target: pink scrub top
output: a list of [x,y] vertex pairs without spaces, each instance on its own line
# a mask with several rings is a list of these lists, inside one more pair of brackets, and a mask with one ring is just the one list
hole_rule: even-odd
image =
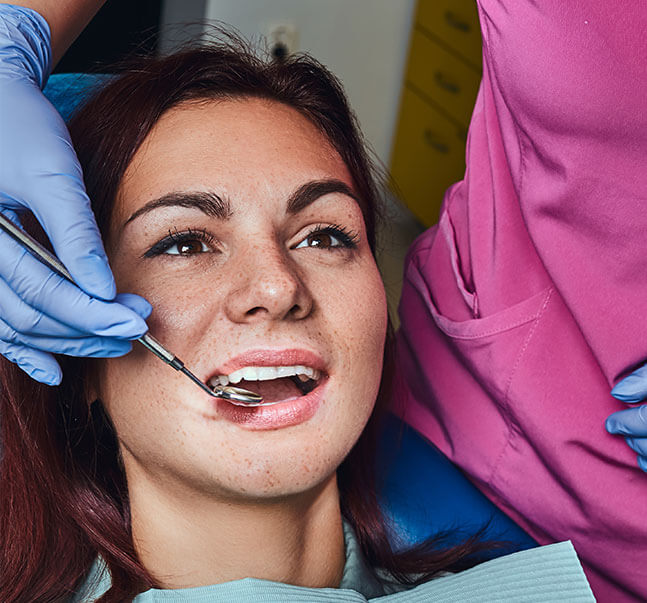
[[447,191],[438,225],[423,233],[408,254],[401,305],[396,400],[397,412],[457,463],[489,498],[543,544],[571,538],[599,601],[647,600],[647,476],[637,467],[636,456],[621,438],[604,430],[605,417],[624,406],[609,395],[612,384],[647,359],[647,2],[643,0],[478,0],[483,39],[483,79],[470,126],[465,178]]

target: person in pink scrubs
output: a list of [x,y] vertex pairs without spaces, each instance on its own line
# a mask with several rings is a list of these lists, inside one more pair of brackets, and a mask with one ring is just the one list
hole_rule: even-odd
[[647,136],[647,3],[641,0],[614,3],[607,0],[513,0],[477,0],[483,36],[483,78],[470,126],[465,178],[447,191],[438,224],[420,236],[408,254],[400,313],[397,412],[460,466],[484,493],[542,544],[571,538],[599,601],[647,600],[647,477],[636,464],[636,455],[621,438],[605,431],[605,419],[625,406],[610,395],[611,387],[647,359]]

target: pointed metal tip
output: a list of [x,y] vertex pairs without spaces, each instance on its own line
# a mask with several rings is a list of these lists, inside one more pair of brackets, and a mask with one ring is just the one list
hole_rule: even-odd
[[262,396],[248,390],[232,386],[221,386],[214,389],[214,395],[239,405],[246,406],[256,406],[262,404],[263,400]]

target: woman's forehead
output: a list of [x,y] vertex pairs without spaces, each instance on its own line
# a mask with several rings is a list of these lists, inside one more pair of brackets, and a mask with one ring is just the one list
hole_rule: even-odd
[[[121,182],[111,218],[110,239],[115,240],[134,214],[165,197],[208,195],[225,201],[232,216],[242,215],[273,220],[281,216],[290,217],[289,206],[296,192],[314,183],[336,182],[337,195],[325,198],[336,205],[343,204],[351,214],[364,209],[355,190],[350,172],[339,154],[318,128],[296,110],[282,104],[262,99],[244,99],[185,103],[166,112],[151,131],[129,165]],[[347,193],[338,194],[345,186]],[[313,210],[322,206],[314,203]]]
[[169,110],[159,120],[141,145],[127,169],[120,185],[119,196],[122,203],[187,188],[219,188],[235,198],[237,192],[266,194],[272,190],[292,190],[307,180],[334,178],[347,183],[352,188],[350,172],[339,154],[315,125],[293,108],[273,101],[253,98],[184,103]]
[[297,157],[303,161],[316,159],[319,164],[327,163],[337,169],[343,161],[329,139],[308,119],[294,108],[272,100],[253,98],[185,102],[166,111],[153,127],[133,159],[150,160],[152,155],[159,157],[163,153],[181,161],[180,154],[187,153],[194,158],[206,153],[209,158],[220,157],[224,159],[239,157],[249,159],[261,153],[268,153],[261,158],[266,165],[279,165]]

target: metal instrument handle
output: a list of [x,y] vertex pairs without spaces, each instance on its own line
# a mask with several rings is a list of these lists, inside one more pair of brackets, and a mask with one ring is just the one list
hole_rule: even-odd
[[71,275],[60,261],[44,247],[0,212],[0,228],[4,231],[39,260],[63,277],[72,282],[74,281]]
[[153,336],[148,333],[146,333],[137,340],[146,348],[165,362],[177,370],[181,370],[184,366],[183,362],[168,350],[157,340]]

